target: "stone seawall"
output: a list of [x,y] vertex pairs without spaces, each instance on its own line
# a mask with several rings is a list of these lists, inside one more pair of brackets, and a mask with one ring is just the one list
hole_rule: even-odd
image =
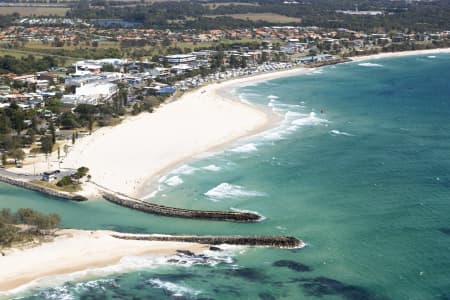
[[240,222],[255,222],[261,220],[261,216],[253,213],[228,211],[213,211],[193,210],[173,207],[165,206],[143,201],[126,196],[103,192],[103,198],[111,202],[122,206],[152,214],[174,217],[208,220]]
[[114,234],[113,237],[121,239],[132,240],[162,241],[187,242],[212,245],[219,245],[223,244],[249,246],[261,246],[283,248],[301,248],[306,245],[300,240],[294,237],[288,236],[202,236],[180,235],[124,235]]
[[16,186],[23,188],[41,193],[52,197],[61,198],[74,201],[84,201],[88,200],[86,197],[78,195],[72,195],[68,193],[61,192],[48,188],[38,185],[34,184],[30,182],[12,178],[8,177],[9,176],[0,175],[0,181]]

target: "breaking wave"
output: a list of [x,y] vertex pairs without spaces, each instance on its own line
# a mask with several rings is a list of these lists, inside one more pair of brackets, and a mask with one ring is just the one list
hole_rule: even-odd
[[240,209],[232,207],[230,207],[230,210],[238,212],[246,213],[250,213],[255,214],[261,217],[259,221],[262,221],[266,219],[267,218],[259,213],[260,212],[250,210]]
[[344,132],[337,130],[331,130],[329,133],[330,135],[335,136],[341,135],[346,136],[353,136],[355,135],[345,132]]
[[[124,257],[116,264],[104,267],[92,268],[72,273],[45,277],[33,281],[16,289],[3,292],[0,292],[0,299],[7,297],[8,300],[14,297],[21,299],[20,295],[27,291],[33,299],[61,299],[66,300],[77,299],[80,292],[88,292],[92,290],[106,290],[117,287],[117,282],[113,279],[99,279],[84,281],[81,280],[96,277],[101,277],[138,270],[149,269],[155,269],[164,266],[173,265],[183,267],[189,267],[195,265],[203,265],[213,267],[220,264],[234,264],[233,256],[240,251],[243,247],[235,246],[220,245],[221,251],[213,251],[207,250],[200,254],[178,252],[177,254],[169,256],[132,256]],[[185,294],[189,294],[188,290],[185,290]]]
[[172,172],[170,173],[179,174],[188,175],[193,174],[196,170],[197,172],[197,168],[191,166],[186,164],[187,165],[183,165],[176,169]]
[[167,281],[163,281],[158,278],[154,278],[156,279],[151,279],[147,281],[149,283],[154,287],[163,289],[169,292],[172,296],[177,297],[182,297],[187,295],[194,296],[195,296],[201,293],[201,291],[192,289],[192,288],[178,284],[171,282]]
[[245,153],[257,151],[258,150],[255,144],[254,143],[250,143],[245,145],[239,146],[231,150],[233,152]]
[[203,194],[212,200],[219,200],[232,198],[239,197],[258,197],[265,196],[265,194],[257,191],[251,191],[245,190],[245,188],[241,186],[231,184],[224,182],[211,189]]
[[165,184],[171,186],[177,186],[183,183],[183,181],[180,177],[176,175],[177,176],[173,176],[164,181]]
[[301,126],[312,126],[316,125],[325,124],[329,123],[329,121],[325,119],[319,118],[315,112],[312,112],[302,118],[297,119],[291,122],[292,125]]
[[359,66],[366,67],[383,67],[383,65],[374,63],[366,62],[368,63],[362,63],[358,64]]
[[202,169],[210,171],[217,172],[222,170],[222,168],[213,164],[206,166],[202,168]]

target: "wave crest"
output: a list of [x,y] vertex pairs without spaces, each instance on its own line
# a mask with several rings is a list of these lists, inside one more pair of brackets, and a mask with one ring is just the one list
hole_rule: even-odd
[[192,289],[192,288],[178,284],[171,282],[167,281],[163,281],[158,278],[154,278],[156,279],[151,279],[147,281],[149,283],[154,287],[158,288],[163,289],[169,292],[175,297],[182,297],[186,295],[195,296],[201,293],[201,291]]
[[325,119],[319,118],[315,112],[311,112],[310,114],[305,117],[298,119],[295,120],[291,122],[292,125],[301,126],[312,126],[316,125],[325,124],[329,123],[329,121]]
[[184,182],[179,176],[175,175],[176,176],[173,176],[164,181],[165,184],[171,186],[177,186],[183,183]]
[[359,66],[366,67],[382,67],[384,66],[380,64],[367,62],[368,63],[362,63],[358,64]]
[[349,133],[337,130],[331,130],[329,133],[330,135],[335,136],[341,135],[346,136],[354,136],[354,135]]
[[258,150],[255,144],[254,143],[250,143],[248,144],[244,144],[246,145],[239,146],[231,150],[233,152],[246,153],[253,152]]
[[231,184],[224,182],[211,189],[203,194],[212,200],[219,200],[232,198],[239,197],[258,197],[265,196],[265,194],[257,191],[251,191],[245,190],[242,186],[236,185]]
[[209,171],[217,172],[222,170],[222,168],[218,166],[214,165],[216,164],[212,164],[207,166],[206,166],[201,169],[203,169]]

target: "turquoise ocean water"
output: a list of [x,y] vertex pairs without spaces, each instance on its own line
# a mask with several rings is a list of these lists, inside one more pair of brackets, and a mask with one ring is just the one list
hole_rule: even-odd
[[256,211],[266,217],[264,221],[254,224],[194,221],[153,216],[119,207],[100,201],[76,203],[47,198],[41,195],[0,183],[0,207],[31,207],[44,212],[55,212],[63,216],[63,226],[87,229],[109,229],[131,232],[222,234],[287,234],[301,238],[308,244],[307,248],[296,250],[257,248],[232,248],[200,258],[178,257],[175,263],[143,257],[127,257],[114,266],[39,281],[29,288],[4,297],[27,299],[340,299],[348,300],[365,299],[450,299],[450,54],[383,59],[327,67],[306,75],[283,78],[241,88],[237,92],[242,100],[269,107],[283,115],[284,120],[279,127],[263,134],[243,140],[220,153],[212,153],[179,168],[160,180],[159,191],[150,200],[177,206],[206,209],[235,209]]

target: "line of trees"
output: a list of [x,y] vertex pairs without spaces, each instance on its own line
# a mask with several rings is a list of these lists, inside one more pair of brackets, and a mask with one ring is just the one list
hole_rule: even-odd
[[[301,22],[290,23],[291,25],[316,26],[327,28],[338,28],[342,27],[369,32],[379,31],[406,30],[417,31],[448,30],[450,26],[450,3],[446,0],[402,2],[398,1],[382,0],[367,1],[363,0],[345,0],[341,1],[329,0],[299,1],[295,4],[286,4],[278,0],[261,0],[255,5],[242,5],[238,3],[255,2],[250,0],[232,0],[230,5],[207,5],[199,1],[161,2],[154,2],[148,5],[137,4],[133,7],[115,6],[110,4],[96,7],[89,6],[88,0],[83,0],[68,12],[66,16],[90,19],[118,18],[138,23],[145,27],[183,29],[187,28],[204,30],[209,29],[246,27],[272,25],[277,25],[276,21],[268,22],[233,19],[224,15],[248,13],[274,13],[290,17],[301,18]],[[338,10],[354,10],[356,4],[360,10],[380,10],[386,13],[378,16],[352,15],[347,15],[336,12]],[[208,1],[208,4],[216,2],[224,3],[228,1],[218,0]]]
[[61,220],[59,215],[53,214],[46,215],[33,210],[29,208],[22,208],[13,213],[10,209],[4,209],[0,210],[0,247],[6,247],[10,246],[14,243],[18,243],[32,240],[45,234],[50,230],[56,229],[60,224]]
[[10,55],[0,56],[0,74],[13,73],[21,75],[24,74],[34,73],[40,71],[44,71],[59,65],[59,60],[53,57],[45,56],[41,58],[37,58],[33,55],[24,56],[20,58],[15,57]]

